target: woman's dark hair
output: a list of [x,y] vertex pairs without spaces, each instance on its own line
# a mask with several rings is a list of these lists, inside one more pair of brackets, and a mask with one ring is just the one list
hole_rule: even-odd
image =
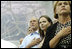
[[[51,23],[51,26],[53,24],[52,20],[46,15],[43,15],[39,18],[38,23],[39,24],[39,20],[43,17],[46,18],[49,23]],[[43,38],[44,37],[44,33],[42,29],[41,31],[40,25],[39,28],[39,32],[41,37]]]

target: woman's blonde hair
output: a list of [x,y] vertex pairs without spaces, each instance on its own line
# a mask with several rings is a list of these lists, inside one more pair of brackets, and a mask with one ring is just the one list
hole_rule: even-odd
[[[59,17],[57,16],[56,15],[55,10],[58,2],[60,1],[54,1],[54,18],[57,19]],[[71,6],[71,1],[68,1],[70,6]]]

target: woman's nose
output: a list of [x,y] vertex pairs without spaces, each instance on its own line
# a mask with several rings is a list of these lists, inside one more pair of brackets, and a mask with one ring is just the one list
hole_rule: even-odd
[[43,25],[43,24],[44,23],[40,24]]
[[64,3],[63,5],[62,3],[62,7],[65,7]]

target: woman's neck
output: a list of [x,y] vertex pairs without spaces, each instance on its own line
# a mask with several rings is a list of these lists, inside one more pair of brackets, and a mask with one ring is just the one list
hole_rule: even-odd
[[44,31],[44,37],[46,35],[46,31]]
[[64,24],[67,22],[71,20],[70,15],[59,15],[58,19],[59,23]]

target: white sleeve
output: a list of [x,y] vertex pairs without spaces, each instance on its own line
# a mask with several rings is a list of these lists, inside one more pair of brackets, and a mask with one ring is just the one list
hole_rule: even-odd
[[36,39],[41,37],[40,36],[39,34],[35,34],[35,37]]

